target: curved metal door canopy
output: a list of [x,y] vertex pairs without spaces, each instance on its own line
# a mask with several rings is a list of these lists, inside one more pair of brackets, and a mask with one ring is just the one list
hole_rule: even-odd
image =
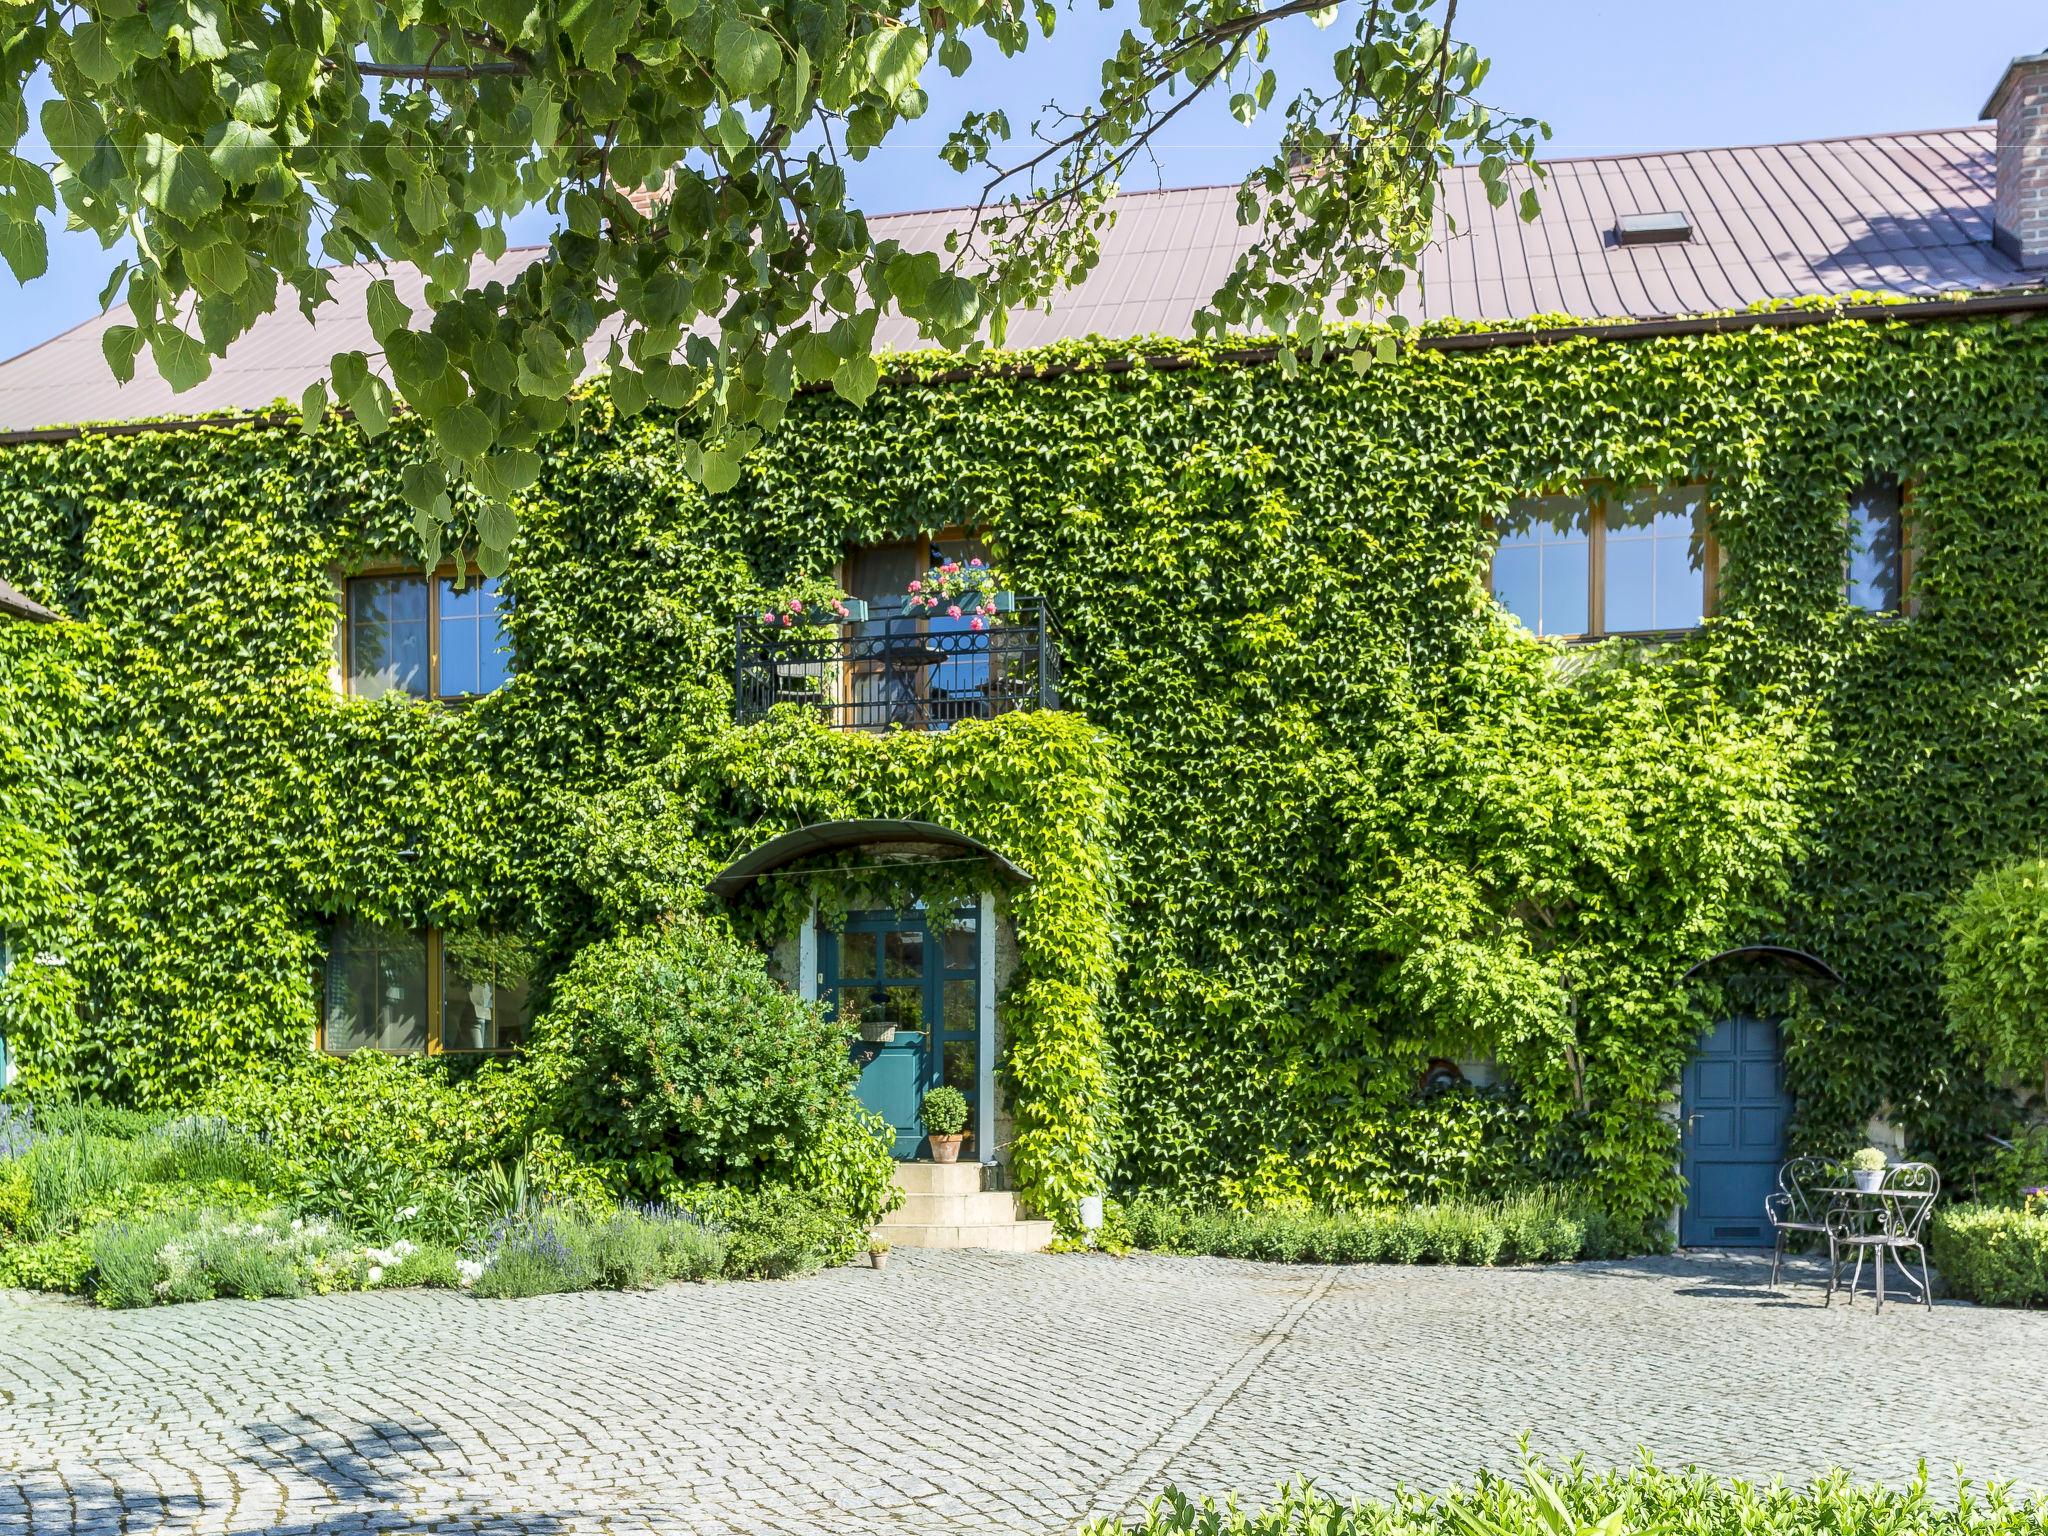
[[1842,984],[1843,978],[1824,960],[1808,952],[1787,946],[1771,944],[1751,944],[1731,948],[1697,962],[1682,974],[1681,981],[1690,981],[1709,967],[1727,961],[1768,960],[1790,971],[1838,985]]

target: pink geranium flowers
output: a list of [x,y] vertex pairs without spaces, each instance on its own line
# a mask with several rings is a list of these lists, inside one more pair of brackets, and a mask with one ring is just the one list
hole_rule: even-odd
[[1002,584],[995,570],[978,557],[963,562],[956,559],[939,562],[923,578],[909,582],[909,608],[914,612],[921,611],[930,619],[942,614],[950,620],[966,620],[969,631],[984,631],[995,622],[997,593]]

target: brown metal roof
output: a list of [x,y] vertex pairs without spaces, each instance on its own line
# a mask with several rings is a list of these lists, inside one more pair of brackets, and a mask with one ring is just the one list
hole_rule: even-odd
[[5,580],[0,578],[0,615],[40,622],[55,622],[61,619],[60,615],[21,593]]
[[[1487,204],[1474,169],[1453,170],[1442,202],[1461,228],[1425,256],[1420,287],[1411,285],[1399,308],[1412,320],[1517,320],[1544,313],[1594,319],[1649,319],[1744,307],[1761,300],[1867,292],[1905,296],[2022,288],[2038,282],[1990,244],[1994,131],[1985,127],[1550,161],[1541,218],[1530,224]],[[335,273],[334,299],[311,324],[289,307],[261,320],[195,389],[174,396],[143,361],[132,384],[117,386],[101,357],[100,333],[127,316],[120,308],[0,364],[0,432],[71,422],[251,408],[298,396],[340,350],[376,351],[361,297],[374,272],[346,268]],[[1013,314],[1007,344],[1023,349],[1084,336],[1189,335],[1194,312],[1218,287],[1253,233],[1236,225],[1234,185],[1124,194],[1097,267],[1083,284],[1058,296],[1051,311]],[[962,217],[958,209],[873,217],[874,233],[936,250]],[[1687,242],[1620,246],[1613,235],[1619,215],[1686,212],[1694,232]],[[920,345],[913,325],[890,316],[877,328],[878,349],[907,351]],[[515,250],[476,268],[476,277],[509,279],[533,259],[533,250]],[[392,268],[399,295],[423,313],[422,276],[410,268]]]

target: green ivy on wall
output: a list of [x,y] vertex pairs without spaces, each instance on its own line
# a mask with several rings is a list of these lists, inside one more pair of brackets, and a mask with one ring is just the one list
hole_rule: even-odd
[[[1950,320],[1405,354],[1395,365],[1100,370],[1130,345],[1058,348],[1059,377],[891,385],[861,409],[806,395],[728,495],[708,502],[683,472],[673,420],[610,424],[600,403],[550,446],[510,574],[520,677],[472,709],[336,701],[329,680],[336,566],[406,544],[398,471],[423,448],[408,424],[369,445],[344,424],[105,438],[0,448],[0,569],[88,623],[66,642],[72,685],[25,684],[32,739],[62,762],[81,1021],[67,1068],[82,1088],[155,1103],[188,1095],[227,1060],[305,1050],[321,924],[336,913],[523,932],[552,958],[695,893],[727,859],[790,825],[828,815],[924,815],[983,838],[1037,877],[1013,899],[1023,953],[1004,1080],[1019,1106],[1018,1165],[1055,1208],[1111,1165],[1120,1179],[1247,1201],[1362,1198],[1386,1181],[1359,1129],[1430,1054],[1495,1054],[1514,1071],[1541,1158],[1585,1172],[1619,1211],[1650,1213],[1672,1196],[1672,1133],[1660,1105],[1706,1016],[1677,975],[1725,942],[1784,937],[1825,956],[1847,984],[1797,999],[1786,1033],[1802,1141],[1841,1147],[1884,1111],[1930,1156],[1960,1170],[2012,1106],[1941,1027],[1937,915],[1982,864],[2034,851],[2048,835],[2042,671],[2048,663],[2048,331],[2033,322]],[[1046,596],[1060,624],[1070,716],[871,741],[785,721],[730,726],[731,621],[751,593],[829,570],[847,543],[979,525],[1018,590]],[[1722,556],[1719,619],[1643,659],[1532,643],[1486,604],[1487,520],[1512,496],[1588,482],[1707,482]],[[1915,618],[1886,621],[1844,610],[1845,496],[1873,470],[1905,478],[1919,545]]]

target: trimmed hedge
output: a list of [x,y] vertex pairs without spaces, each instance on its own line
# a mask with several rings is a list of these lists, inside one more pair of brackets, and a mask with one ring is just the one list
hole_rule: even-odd
[[1559,1192],[1543,1190],[1483,1203],[1449,1202],[1389,1209],[1244,1212],[1209,1208],[1186,1209],[1156,1195],[1139,1195],[1122,1203],[1121,1219],[1133,1247],[1152,1251],[1293,1263],[1507,1265],[1624,1257],[1656,1246],[1642,1227],[1619,1222]]
[[2048,1217],[2021,1210],[1978,1205],[1962,1205],[1941,1209],[1932,1220],[1929,1237],[1929,1256],[1951,1295],[1989,1305],[2028,1307],[2048,1304]]

